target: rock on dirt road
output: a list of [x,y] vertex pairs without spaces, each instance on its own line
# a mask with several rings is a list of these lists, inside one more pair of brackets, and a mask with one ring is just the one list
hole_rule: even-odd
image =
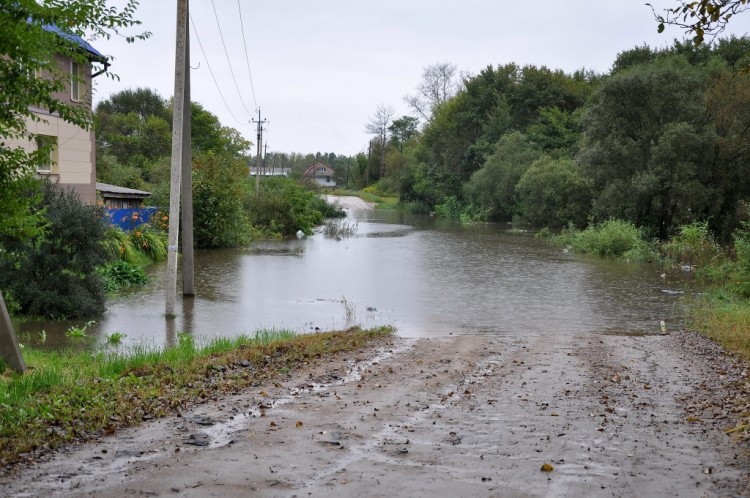
[[200,405],[178,417],[167,418],[57,454],[54,458],[5,478],[0,484],[3,496],[184,496],[188,497],[303,496],[413,497],[418,496],[571,496],[675,497],[739,496],[748,495],[747,444],[734,442],[723,431],[734,423],[717,400],[737,365],[704,339],[685,332],[668,336],[502,337],[469,336],[412,340],[394,338],[371,349],[336,357],[251,392]]

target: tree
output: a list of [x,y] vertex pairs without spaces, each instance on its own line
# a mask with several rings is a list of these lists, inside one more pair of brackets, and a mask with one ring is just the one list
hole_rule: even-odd
[[527,136],[517,132],[512,132],[503,136],[495,146],[494,153],[488,157],[482,168],[474,173],[464,187],[464,195],[469,202],[479,205],[482,210],[487,213],[488,218],[494,220],[511,220],[513,216],[519,212],[519,204],[516,191],[517,184],[531,164],[541,157],[542,151],[538,146],[530,141]]
[[[737,209],[726,195],[747,188],[735,172],[741,161],[735,165],[718,156],[716,127],[706,110],[706,92],[710,87],[709,70],[691,66],[681,56],[661,57],[650,65],[641,65],[616,73],[603,84],[584,116],[584,140],[579,157],[585,172],[594,182],[595,193],[593,213],[597,219],[620,218],[646,228],[662,239],[666,239],[677,226],[697,220],[710,220],[715,231],[720,234],[728,229],[726,213]],[[727,116],[727,134],[736,138],[735,132],[743,129],[746,119]],[[717,103],[714,112],[727,113],[730,109]],[[741,112],[743,106],[735,103],[736,111]]]
[[[64,102],[57,97],[64,90],[68,75],[61,74],[54,59],[56,55],[68,57],[82,65],[89,63],[89,54],[83,50],[75,36],[95,39],[126,31],[141,23],[133,18],[138,2],[134,0],[127,0],[122,8],[111,7],[106,0],[52,0],[41,3],[34,0],[18,0],[4,3],[0,8],[0,120],[0,235],[11,233],[31,236],[36,233],[41,218],[32,212],[32,198],[22,195],[35,171],[35,166],[49,150],[44,148],[29,153],[20,146],[8,145],[7,140],[34,140],[26,128],[26,120],[40,120],[32,111],[31,107],[43,108],[56,113],[64,120],[87,129],[91,126],[91,114],[85,105]],[[151,34],[145,33],[125,36],[129,42],[146,38]],[[35,77],[40,70],[48,77]],[[63,36],[50,29],[53,24]]]
[[103,312],[105,308],[106,290],[96,268],[107,260],[106,250],[102,242],[106,228],[101,206],[83,205],[76,193],[60,188],[45,180],[39,189],[42,193],[31,206],[44,218],[45,231],[31,239],[22,239],[16,236],[7,236],[0,240],[0,244],[8,250],[6,256],[0,259],[0,287],[8,292],[8,296],[21,312],[27,315],[55,318],[87,318]]
[[366,126],[366,131],[371,134],[376,135],[379,153],[380,170],[380,174],[379,178],[383,178],[385,174],[385,160],[386,152],[385,148],[387,140],[390,123],[395,111],[392,106],[387,106],[382,103],[377,106],[375,113],[370,119]]
[[649,3],[658,23],[658,33],[663,32],[666,25],[672,25],[685,30],[689,34],[693,34],[693,42],[697,45],[701,45],[705,41],[705,36],[716,37],[724,31],[731,18],[750,9],[749,0],[705,0],[689,1],[679,0],[679,6],[664,9],[664,14],[658,14]]
[[446,62],[442,63],[437,63],[423,68],[422,81],[417,85],[417,95],[408,95],[404,97],[405,102],[426,122],[430,122],[434,114],[436,108],[444,103],[456,94],[460,90],[461,86],[458,80],[456,65]]
[[400,118],[394,120],[388,128],[391,134],[391,143],[403,153],[403,145],[410,140],[418,135],[418,126],[419,120],[414,117],[405,115]]
[[523,220],[534,226],[545,226],[559,228],[572,224],[581,227],[586,224],[592,197],[591,182],[583,177],[575,167],[570,159],[566,158],[555,160],[548,156],[544,156],[532,164],[523,175],[516,186]]

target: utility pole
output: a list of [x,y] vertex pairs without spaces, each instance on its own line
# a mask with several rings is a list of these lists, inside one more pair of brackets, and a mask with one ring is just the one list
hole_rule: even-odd
[[267,155],[268,143],[267,143],[265,144],[264,145],[264,151],[263,162],[263,166],[264,176],[266,172],[266,161]]
[[365,187],[369,186],[370,172],[370,164],[371,154],[372,144],[372,140],[370,140],[368,144],[368,155],[366,171],[366,182]]
[[261,119],[261,110],[262,109],[258,108],[258,120],[252,120],[252,122],[257,123],[257,147],[256,170],[256,198],[260,197],[259,196],[260,182],[260,174],[262,158],[262,126],[265,121]]
[[166,299],[165,314],[168,319],[175,316],[176,289],[180,209],[180,196],[182,161],[182,153],[185,77],[185,62],[188,10],[188,0],[177,0],[175,79],[173,106],[173,122],[170,183],[170,197],[167,280],[166,285]]
[[[189,23],[186,21],[185,58],[184,68],[185,74],[185,84],[183,116],[182,176],[182,226],[183,296],[194,296],[194,251],[193,216],[192,179],[191,103],[190,54]],[[186,0],[187,9],[189,13],[189,0]]]

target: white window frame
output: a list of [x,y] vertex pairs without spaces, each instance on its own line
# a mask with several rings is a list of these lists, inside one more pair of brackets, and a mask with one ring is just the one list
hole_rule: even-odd
[[57,137],[48,135],[36,135],[35,139],[37,150],[49,144],[50,145],[49,154],[44,161],[37,164],[37,172],[45,174],[51,174],[55,172],[57,163],[57,155],[58,151],[57,142]]

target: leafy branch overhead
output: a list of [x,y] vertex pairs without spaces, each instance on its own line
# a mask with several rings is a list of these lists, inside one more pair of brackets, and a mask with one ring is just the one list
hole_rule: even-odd
[[697,46],[703,43],[706,36],[715,37],[723,32],[731,18],[750,9],[749,0],[704,0],[687,2],[680,0],[680,6],[664,9],[664,15],[658,14],[651,4],[646,4],[651,7],[658,22],[658,32],[662,33],[667,25],[677,26],[693,36],[693,41]]

